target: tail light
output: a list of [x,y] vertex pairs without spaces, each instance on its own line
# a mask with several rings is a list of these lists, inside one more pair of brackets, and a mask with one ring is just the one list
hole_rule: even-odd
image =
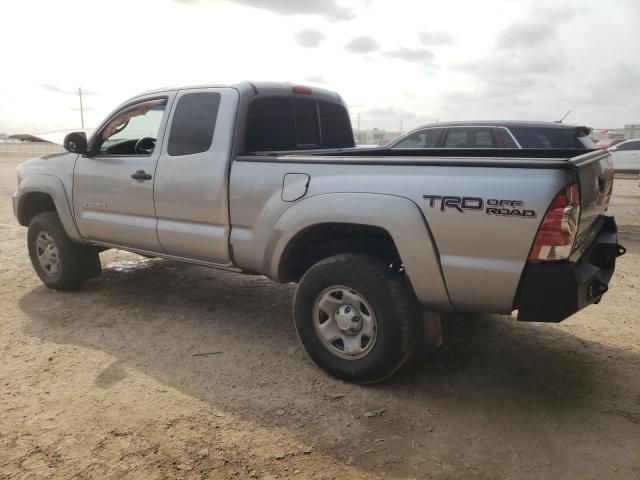
[[564,260],[568,258],[572,251],[578,227],[580,214],[580,199],[578,186],[574,183],[568,186],[556,195],[540,226],[533,246],[529,255],[529,260],[547,261]]

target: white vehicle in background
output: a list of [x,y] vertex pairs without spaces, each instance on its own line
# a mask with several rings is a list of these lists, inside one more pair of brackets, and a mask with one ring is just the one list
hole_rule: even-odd
[[640,139],[630,139],[609,148],[613,158],[613,166],[615,172],[621,172],[636,173],[640,172]]

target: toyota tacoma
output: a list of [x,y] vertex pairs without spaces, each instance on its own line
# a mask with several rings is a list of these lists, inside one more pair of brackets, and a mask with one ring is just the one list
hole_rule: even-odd
[[355,149],[349,115],[341,96],[330,91],[282,83],[247,83],[168,89],[144,93],[122,104],[87,138],[84,133],[70,133],[65,140],[66,153],[29,160],[18,167],[18,188],[12,199],[17,221],[27,228],[28,251],[36,273],[48,288],[67,291],[79,289],[85,281],[102,273],[99,252],[112,248],[230,271],[264,275],[277,282],[297,282],[292,315],[298,335],[310,359],[332,375],[353,382],[370,383],[386,379],[409,358],[419,342],[422,312],[478,312],[515,315],[522,321],[558,322],[603,298],[622,248],[617,242],[616,223],[606,212],[614,183],[610,152],[579,149]]

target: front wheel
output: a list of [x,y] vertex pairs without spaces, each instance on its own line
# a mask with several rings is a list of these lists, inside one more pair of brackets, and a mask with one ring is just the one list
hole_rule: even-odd
[[78,290],[86,280],[102,273],[97,249],[91,246],[78,244],[72,241],[65,232],[56,212],[50,211],[36,215],[29,224],[27,241],[30,258],[34,269],[44,284],[50,288],[65,291]]
[[415,300],[402,276],[377,259],[359,254],[341,254],[323,260],[311,267],[300,280],[294,301],[294,321],[299,338],[311,359],[320,367],[335,377],[357,383],[374,383],[385,379],[395,372],[411,355],[415,347],[418,312]]

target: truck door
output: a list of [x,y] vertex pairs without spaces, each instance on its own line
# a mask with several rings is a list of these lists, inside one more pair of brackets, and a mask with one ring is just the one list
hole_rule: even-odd
[[228,245],[229,231],[228,180],[235,122],[239,96],[237,90],[229,88],[184,89],[177,93],[157,167],[154,188],[156,214],[158,219],[157,236],[166,253],[179,257],[227,266],[230,262]]
[[159,157],[170,104],[175,92],[140,99],[128,104],[109,117],[92,137],[89,154],[78,157],[74,171],[73,203],[78,228],[84,238],[103,243],[154,252],[163,252],[157,237],[153,193],[153,184],[156,165]]

